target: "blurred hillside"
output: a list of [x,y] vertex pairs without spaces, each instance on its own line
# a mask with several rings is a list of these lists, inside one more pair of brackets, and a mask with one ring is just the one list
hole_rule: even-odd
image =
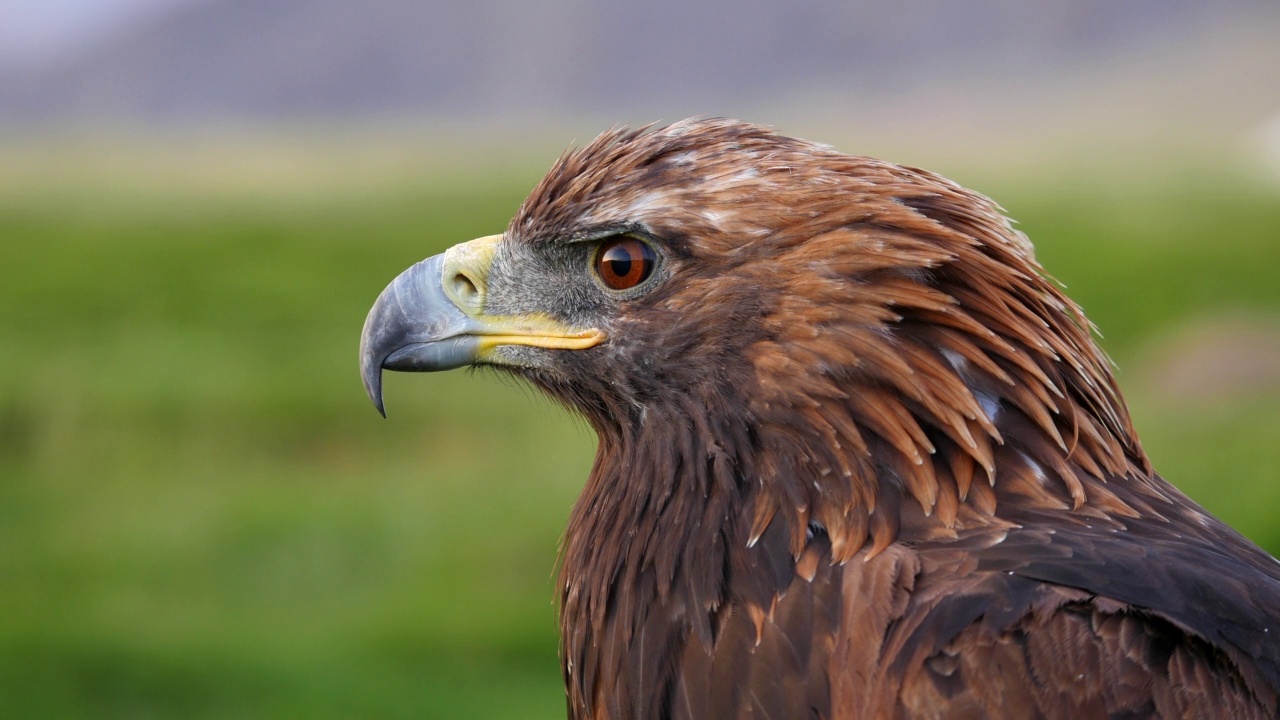
[[1159,112],[1163,122],[1183,123],[1207,116],[1247,124],[1280,107],[1275,74],[1280,65],[1280,6],[1257,0],[1136,0],[1132,2],[905,0],[899,3],[737,2],[732,0],[627,2],[484,0],[462,3],[397,0],[193,0],[146,15],[83,47],[71,48],[40,66],[0,74],[0,120],[7,123],[164,122],[190,123],[402,116],[442,118],[544,115],[648,121],[691,114],[738,114],[769,122],[809,112],[881,117],[974,115],[987,122],[1009,112],[1020,123],[1029,107],[1044,106],[1039,120],[1074,111],[1089,100]]

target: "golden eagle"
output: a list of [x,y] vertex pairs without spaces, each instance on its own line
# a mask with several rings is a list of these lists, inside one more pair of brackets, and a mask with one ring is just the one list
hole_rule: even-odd
[[1029,244],[991,201],[928,172],[841,152],[736,121],[713,119],[607,133],[561,158],[529,196],[503,234],[471,241],[415,265],[391,283],[368,314],[359,354],[365,387],[381,411],[381,369],[426,371],[483,363],[523,378],[587,418],[600,439],[595,463],[564,534],[559,581],[562,662],[572,719],[718,718],[1045,717],[1277,717],[1280,686],[1280,564],[1152,472],[1105,358],[1082,311],[1043,275]]

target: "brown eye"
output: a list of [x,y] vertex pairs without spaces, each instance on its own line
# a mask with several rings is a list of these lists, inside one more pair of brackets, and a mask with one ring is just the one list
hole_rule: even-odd
[[656,264],[657,256],[651,247],[639,239],[627,236],[621,236],[605,241],[599,248],[595,261],[595,269],[600,278],[607,287],[616,290],[624,290],[636,287],[650,276]]

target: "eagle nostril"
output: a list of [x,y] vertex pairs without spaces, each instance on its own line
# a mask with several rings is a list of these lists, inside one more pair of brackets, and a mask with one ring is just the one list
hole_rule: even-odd
[[483,294],[478,285],[465,271],[456,271],[450,280],[450,287],[454,296],[468,307],[474,309],[480,309],[483,302]]

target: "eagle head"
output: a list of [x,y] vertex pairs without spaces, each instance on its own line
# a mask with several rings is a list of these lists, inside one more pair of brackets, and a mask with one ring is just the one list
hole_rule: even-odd
[[[838,526],[841,518],[871,513],[878,498],[902,494],[951,525],[976,475],[993,484],[1002,453],[1010,456],[1009,469],[1035,478],[1045,496],[1076,507],[1087,500],[1080,474],[1123,475],[1146,463],[1109,370],[1081,311],[1042,273],[1029,244],[991,201],[932,173],[856,156],[738,121],[688,120],[659,128],[611,131],[560,159],[521,206],[504,233],[464,243],[410,268],[390,285],[369,313],[360,347],[365,388],[381,410],[380,370],[441,370],[469,364],[492,365],[517,374],[586,416],[605,442],[624,443],[654,424],[673,437],[684,431],[706,434],[743,475],[748,464],[765,459],[751,474],[762,478],[803,470],[844,480],[781,494],[759,514],[770,518],[779,505]],[[843,552],[855,552],[865,538],[866,523],[856,522]],[[897,529],[889,522],[876,539],[886,543]]]

